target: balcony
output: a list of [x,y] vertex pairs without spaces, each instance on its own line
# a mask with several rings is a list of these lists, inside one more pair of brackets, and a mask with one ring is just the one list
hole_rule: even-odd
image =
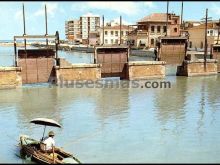
[[147,30],[138,30],[137,32],[137,36],[147,36],[149,34]]

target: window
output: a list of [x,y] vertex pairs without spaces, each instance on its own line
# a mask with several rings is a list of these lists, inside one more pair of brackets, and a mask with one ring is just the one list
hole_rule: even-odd
[[113,44],[113,39],[111,39],[111,44]]
[[177,28],[174,28],[174,32],[177,32]]
[[159,26],[157,26],[157,33],[160,33],[161,31],[161,27]]
[[213,30],[210,30],[210,36],[213,36]]
[[177,24],[177,20],[175,20],[175,24]]
[[118,44],[118,39],[116,39],[115,42],[115,44]]
[[115,31],[115,36],[118,36],[118,31]]
[[108,40],[106,38],[105,40],[105,44],[108,44]]
[[114,31],[111,31],[111,35],[114,35]]
[[167,29],[167,27],[165,26],[163,26],[163,33],[166,33]]
[[121,35],[122,37],[124,33],[122,32],[124,31],[121,31]]
[[128,35],[128,31],[126,31],[126,35]]
[[151,26],[151,33],[154,33],[154,26]]
[[151,45],[154,45],[154,39],[151,39]]
[[105,31],[105,35],[108,35],[108,31]]

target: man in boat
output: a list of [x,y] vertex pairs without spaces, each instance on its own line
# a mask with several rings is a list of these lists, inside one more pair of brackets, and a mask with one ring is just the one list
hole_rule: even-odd
[[60,150],[57,148],[55,148],[55,143],[54,139],[53,139],[55,135],[53,131],[51,131],[48,133],[48,137],[46,137],[43,141],[44,144],[46,145],[45,150],[47,153],[52,153],[53,151],[53,146],[54,148],[54,152],[56,152]]

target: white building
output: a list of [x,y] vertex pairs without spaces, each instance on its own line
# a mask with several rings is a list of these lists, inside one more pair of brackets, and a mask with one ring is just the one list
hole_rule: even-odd
[[[104,43],[103,40],[103,28],[100,28],[100,41],[101,45],[103,43],[106,45],[111,44],[109,45],[114,44],[120,44],[120,25],[118,24],[113,25],[109,24],[108,25],[104,27]],[[129,30],[127,25],[121,25],[121,44],[126,44],[128,35],[128,30]]]
[[96,32],[97,32],[100,27],[100,17],[96,15],[88,14],[80,17],[80,22],[81,32],[82,40],[86,41],[87,39],[88,41],[88,35],[91,31],[91,33]]

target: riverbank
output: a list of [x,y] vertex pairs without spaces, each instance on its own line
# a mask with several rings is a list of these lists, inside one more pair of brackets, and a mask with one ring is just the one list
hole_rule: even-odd
[[[10,47],[14,46],[14,43],[10,42],[0,42],[0,46],[3,47]],[[24,43],[17,43],[15,44],[19,47],[24,47]],[[30,46],[31,46],[31,43],[28,43],[25,45]]]
[[[58,50],[69,51],[73,51],[89,53],[94,53],[94,46],[90,46],[79,44],[81,45],[75,45],[60,43],[58,47]],[[134,48],[136,49],[131,49],[130,55],[132,56],[149,57],[154,57],[154,52],[149,50],[138,49]],[[48,42],[48,46],[44,43],[46,42],[27,42],[27,46],[32,46],[38,48],[48,48],[55,49],[55,43]],[[10,47],[14,46],[14,43],[12,42],[0,42],[0,46],[3,47]],[[22,42],[18,42],[16,43],[18,47],[24,47],[24,43]]]

